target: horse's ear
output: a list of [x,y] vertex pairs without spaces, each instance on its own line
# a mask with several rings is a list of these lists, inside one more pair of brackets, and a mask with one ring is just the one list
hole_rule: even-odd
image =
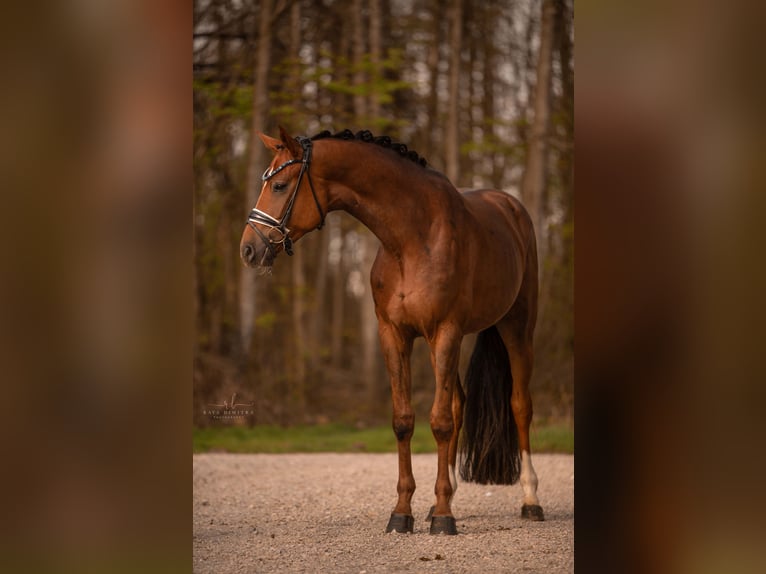
[[283,145],[291,154],[295,159],[301,159],[303,155],[303,149],[295,139],[289,135],[285,129],[281,125],[279,126],[281,141]]
[[284,148],[284,146],[280,140],[273,138],[262,133],[259,133],[258,135],[266,147],[276,153]]

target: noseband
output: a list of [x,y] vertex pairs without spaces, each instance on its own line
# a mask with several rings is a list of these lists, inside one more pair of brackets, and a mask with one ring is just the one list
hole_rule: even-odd
[[[273,257],[277,255],[276,246],[282,244],[285,251],[289,256],[293,255],[292,241],[289,235],[290,231],[287,227],[304,174],[308,174],[308,182],[318,211],[320,215],[320,222],[315,229],[321,229],[324,223],[325,215],[315,191],[309,170],[312,152],[312,142],[309,138],[299,137],[297,139],[303,149],[303,159],[291,159],[273,170],[267,168],[262,177],[265,183],[288,166],[300,162],[302,163],[295,187],[288,201],[287,206],[280,220],[254,207],[248,216],[247,223],[261,238]],[[263,233],[255,224],[257,223],[269,228],[268,236]],[[276,240],[271,238],[271,231],[277,231],[280,235]]]

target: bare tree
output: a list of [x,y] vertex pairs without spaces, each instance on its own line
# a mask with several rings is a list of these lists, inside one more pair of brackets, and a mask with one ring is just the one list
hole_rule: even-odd
[[363,12],[361,0],[353,0],[352,7],[352,37],[353,65],[354,69],[353,80],[353,84],[356,89],[354,93],[353,103],[355,119],[358,121],[364,122],[367,115],[367,98],[362,88],[366,82],[366,78],[364,62],[365,46],[364,38],[365,36]]
[[447,177],[456,185],[458,184],[459,172],[459,99],[462,40],[462,0],[452,0],[449,9],[450,35],[449,33],[450,61],[448,84],[448,99],[445,135],[445,164]]
[[[252,122],[250,136],[249,158],[247,168],[245,202],[244,209],[248,212],[255,204],[259,195],[261,182],[260,171],[266,159],[264,148],[257,135],[265,126],[268,102],[268,75],[271,59],[271,40],[272,0],[261,0],[258,18],[258,36],[253,87]],[[241,352],[246,356],[251,346],[256,312],[257,278],[250,270],[242,267],[240,273],[240,326]]]
[[[304,249],[297,249],[292,258],[292,296],[292,345],[294,350],[293,365],[294,369],[291,396],[296,417],[300,422],[304,418],[306,407],[306,384],[307,330],[305,322],[306,307],[305,303],[307,286],[304,265]],[[300,83],[298,62],[301,38],[301,3],[296,1],[292,3],[290,11],[290,39],[288,56],[293,76],[293,82],[296,87]],[[294,109],[300,107],[299,94],[294,91],[292,104]],[[295,127],[290,125],[290,130]]]
[[537,233],[538,247],[543,253],[546,239],[545,220],[545,213],[547,186],[547,142],[550,120],[551,78],[555,14],[554,0],[543,0],[541,9],[542,13],[534,102],[534,116],[529,137],[525,168],[521,186],[522,198],[533,219]]
[[370,61],[373,77],[371,78],[373,87],[370,93],[369,104],[369,110],[371,119],[375,122],[381,121],[381,108],[379,94],[376,88],[377,81],[380,79],[381,69],[380,71],[382,52],[382,23],[381,0],[369,0],[369,28],[370,50]]
[[[367,388],[368,404],[375,405],[382,379],[378,374],[380,372],[378,332],[378,326],[374,305],[371,286],[365,281],[365,288],[360,301],[360,325],[362,340],[362,370],[364,382]],[[370,118],[373,122],[380,121],[381,109],[380,100],[377,88],[380,72],[382,49],[381,39],[382,31],[382,18],[380,0],[370,0],[369,36],[370,40],[370,58],[372,74],[371,89],[369,95],[369,106]],[[361,245],[364,252],[364,261],[363,266],[365,271],[372,267],[378,247],[378,241],[370,231],[365,228],[361,234]]]

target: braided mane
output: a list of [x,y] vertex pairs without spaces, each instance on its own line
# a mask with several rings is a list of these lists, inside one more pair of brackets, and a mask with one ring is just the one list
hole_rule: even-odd
[[329,138],[345,140],[353,140],[376,144],[385,148],[391,149],[399,154],[399,155],[424,167],[427,165],[426,159],[422,157],[414,150],[409,150],[405,144],[393,141],[389,136],[375,136],[368,130],[361,130],[355,133],[348,129],[332,134],[329,130],[325,130],[309,138],[314,141]]

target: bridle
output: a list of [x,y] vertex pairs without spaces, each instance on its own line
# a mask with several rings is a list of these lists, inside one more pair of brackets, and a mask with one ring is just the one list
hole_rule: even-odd
[[[304,174],[307,174],[310,188],[318,211],[320,215],[320,222],[316,228],[317,230],[323,228],[325,215],[315,191],[309,170],[312,152],[312,140],[305,137],[296,137],[303,149],[303,159],[291,159],[272,170],[267,168],[262,177],[262,181],[266,182],[290,165],[300,162],[302,163],[295,187],[280,220],[254,207],[248,216],[247,223],[261,238],[273,257],[277,254],[276,247],[281,244],[288,255],[293,256],[292,241],[289,236],[290,231],[287,227]],[[255,224],[263,225],[269,228],[268,236],[263,233]],[[281,235],[278,239],[274,240],[270,238],[272,229],[276,231]]]

